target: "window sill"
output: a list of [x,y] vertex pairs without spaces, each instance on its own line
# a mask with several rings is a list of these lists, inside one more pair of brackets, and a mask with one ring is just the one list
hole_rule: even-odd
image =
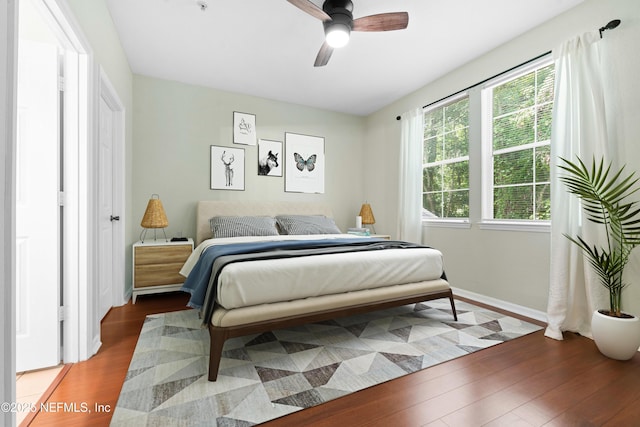
[[520,221],[498,220],[483,220],[477,224],[480,229],[490,230],[509,231],[535,232],[550,233],[550,221],[541,221],[537,222],[531,221]]
[[467,229],[472,227],[468,219],[422,219],[422,226],[425,227],[450,228],[462,228]]

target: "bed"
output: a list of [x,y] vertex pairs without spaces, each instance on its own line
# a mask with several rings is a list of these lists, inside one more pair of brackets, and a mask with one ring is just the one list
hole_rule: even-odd
[[[197,204],[196,225],[196,249],[180,272],[187,277],[183,290],[192,294],[189,305],[200,310],[203,323],[210,333],[209,382],[217,379],[224,344],[227,339],[355,314],[440,298],[449,298],[454,321],[457,317],[452,291],[444,273],[442,254],[435,249],[403,242],[341,234],[324,225],[333,223],[331,209],[322,203],[301,202],[202,201]],[[245,230],[238,236],[213,238],[212,228],[221,236],[227,230],[211,221],[221,219],[226,228],[226,220],[246,217],[267,221],[276,220],[277,233],[250,237]],[[322,221],[321,227],[311,235],[289,234],[297,232],[301,217],[305,230],[307,218]],[[292,220],[291,229],[286,220]]]

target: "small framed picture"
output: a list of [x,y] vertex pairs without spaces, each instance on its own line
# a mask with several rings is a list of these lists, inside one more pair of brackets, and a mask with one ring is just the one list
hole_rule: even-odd
[[233,142],[237,144],[249,145],[256,146],[256,116],[252,114],[237,112],[233,112]]
[[285,191],[290,192],[313,193],[324,193],[325,154],[324,149],[324,138],[322,137],[304,135],[292,133],[285,133]]
[[245,150],[241,148],[234,148],[222,146],[217,146],[211,145],[211,167],[210,188],[216,190],[245,190]]
[[283,142],[263,139],[258,140],[258,175],[265,176],[272,176],[281,177],[283,176],[282,157],[282,143]]

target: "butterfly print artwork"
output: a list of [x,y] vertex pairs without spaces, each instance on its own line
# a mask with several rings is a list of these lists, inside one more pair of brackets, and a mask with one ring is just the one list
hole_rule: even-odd
[[296,164],[297,170],[304,171],[305,167],[311,173],[315,168],[315,163],[317,158],[316,154],[311,155],[306,161],[299,153],[294,153],[294,157]]

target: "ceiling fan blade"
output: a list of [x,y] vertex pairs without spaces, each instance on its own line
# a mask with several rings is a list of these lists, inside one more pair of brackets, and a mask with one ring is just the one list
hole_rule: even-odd
[[328,42],[324,42],[319,51],[314,64],[314,67],[318,67],[325,66],[328,62],[333,52],[333,48],[326,43]]
[[356,19],[353,22],[353,31],[366,31],[370,32],[399,30],[407,28],[409,17],[407,12],[397,12],[393,13],[386,13],[367,16]]
[[310,1],[308,0],[287,0],[287,1],[301,10],[316,18],[321,19],[319,20],[326,21],[331,20],[330,16],[320,8]]

